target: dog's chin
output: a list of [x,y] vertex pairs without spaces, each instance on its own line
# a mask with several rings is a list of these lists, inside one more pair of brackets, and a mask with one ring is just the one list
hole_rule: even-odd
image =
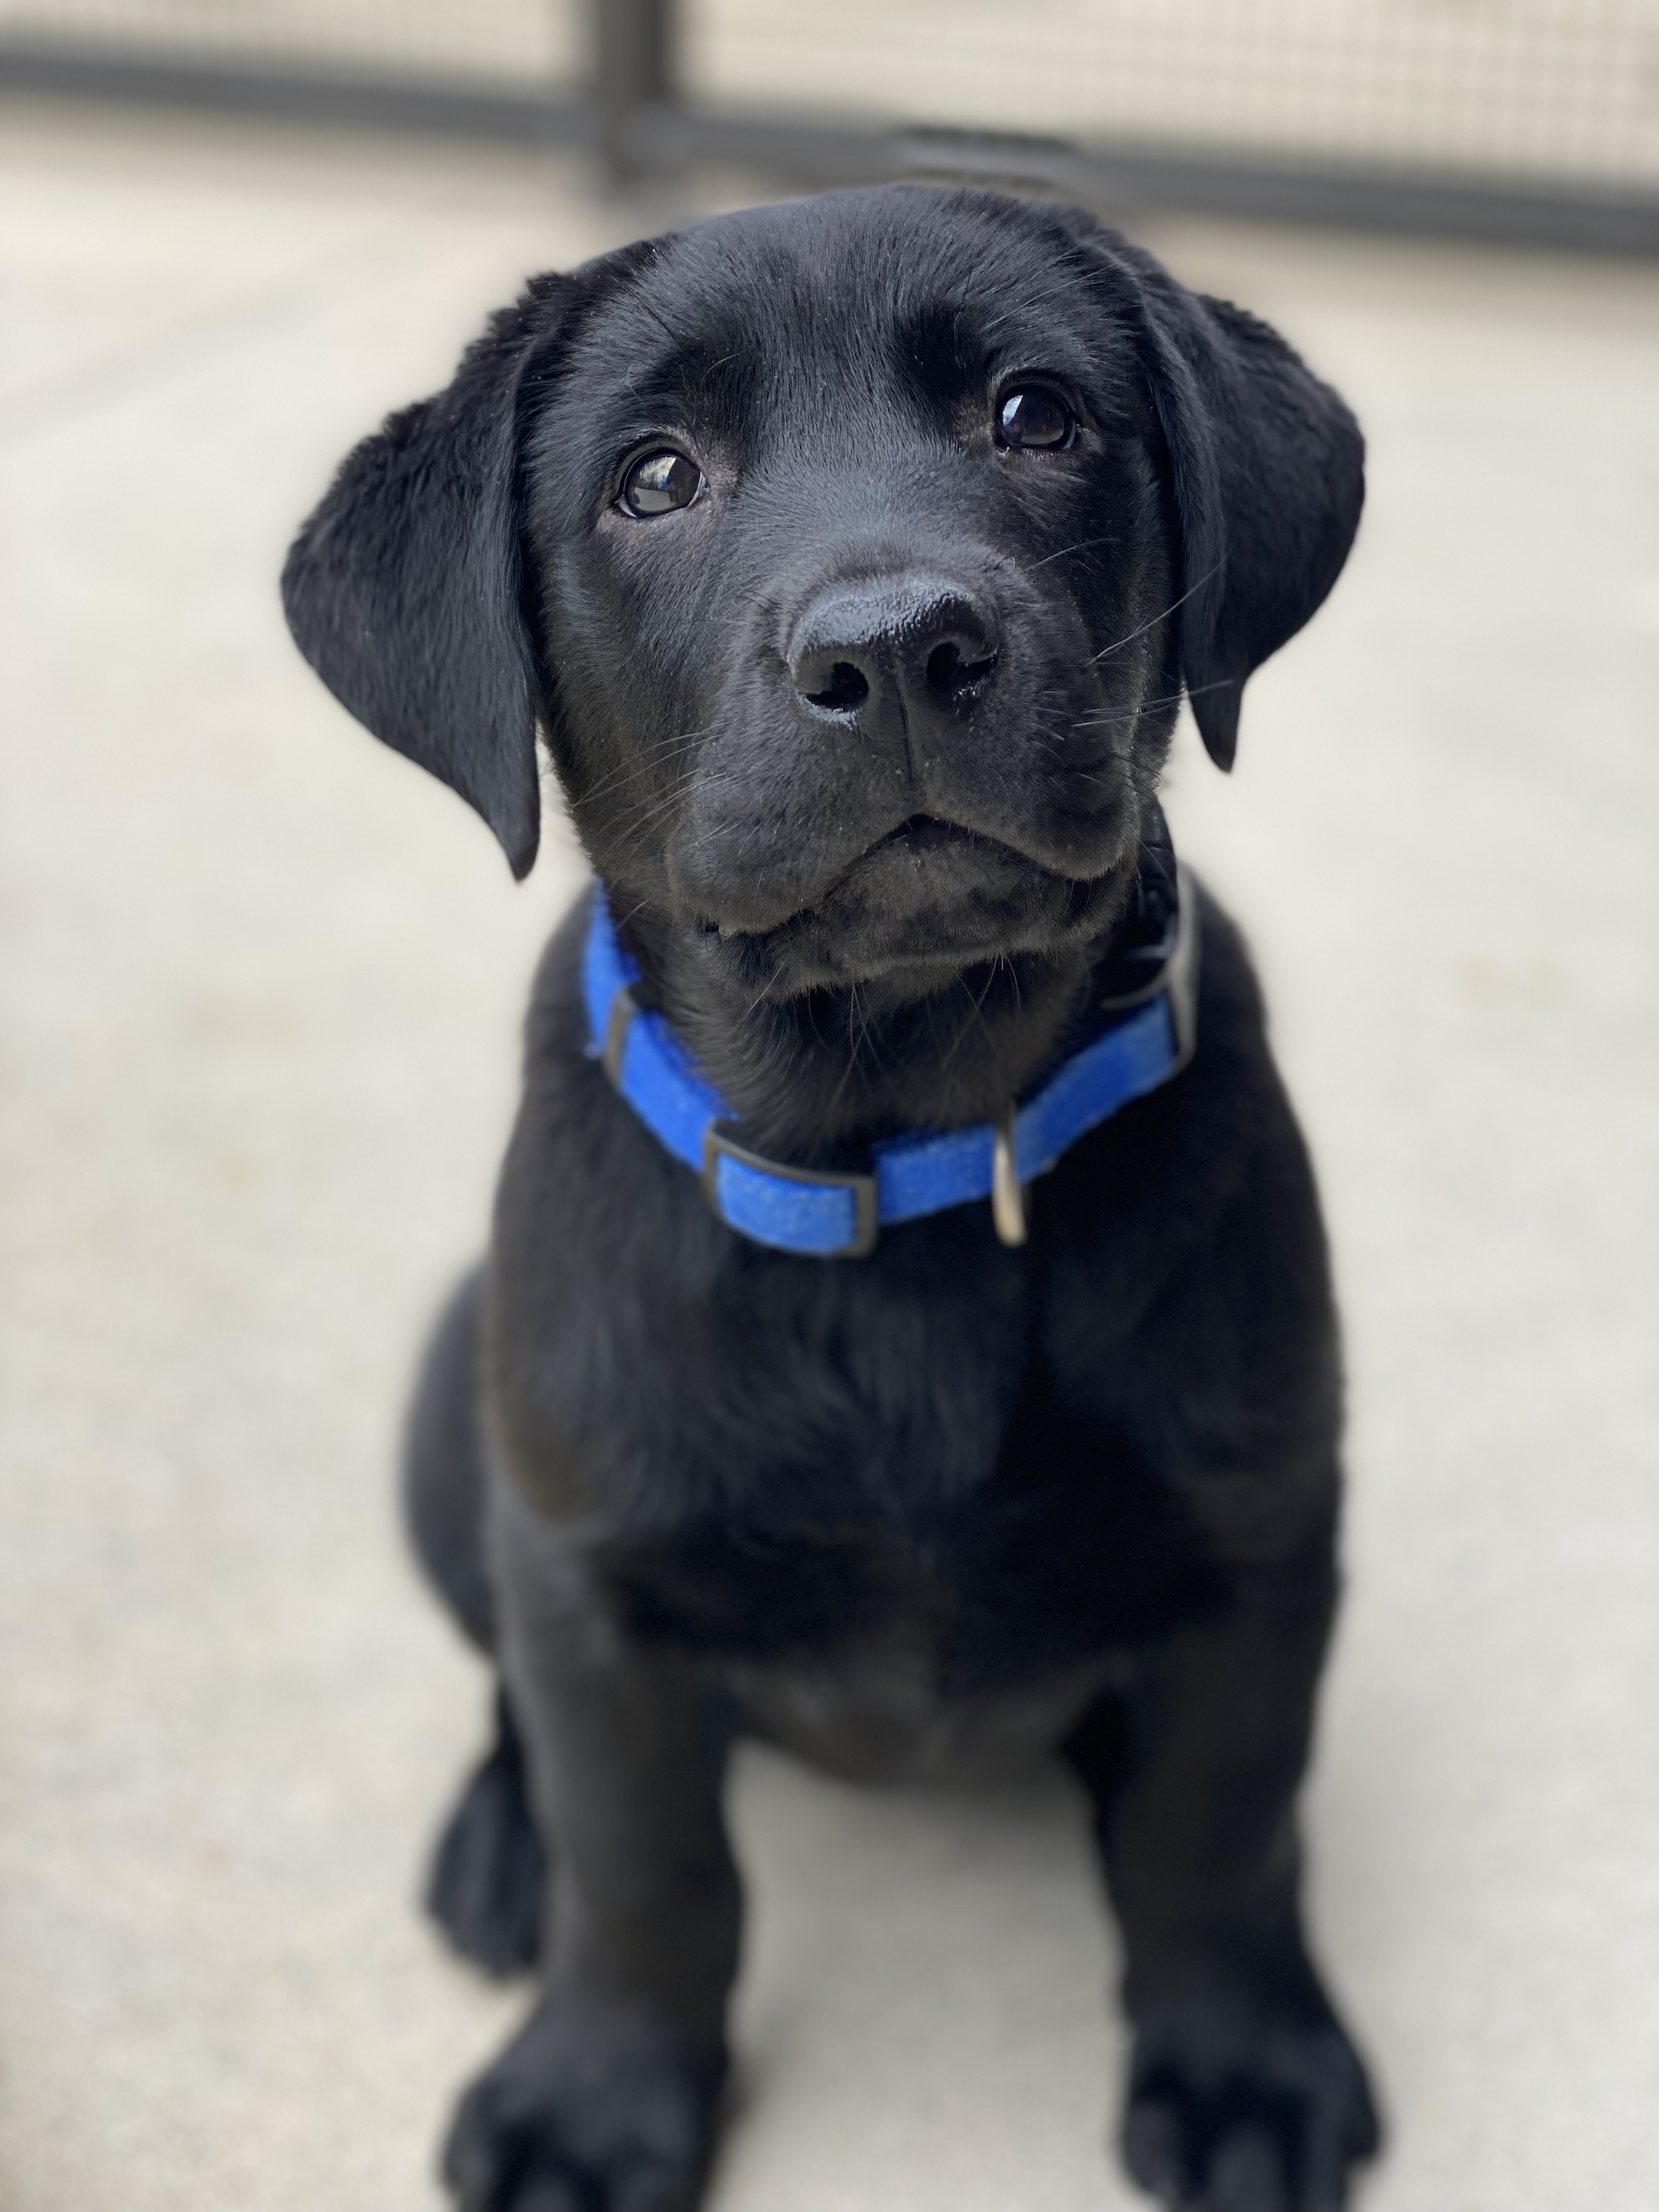
[[763,996],[774,1001],[859,985],[873,1000],[895,1003],[921,999],[952,987],[967,974],[1025,956],[1059,957],[1109,927],[1125,894],[1122,870],[1110,864],[1089,877],[1060,874],[998,840],[927,817],[908,821],[861,854],[821,899],[768,931],[741,933],[743,964],[767,978]]

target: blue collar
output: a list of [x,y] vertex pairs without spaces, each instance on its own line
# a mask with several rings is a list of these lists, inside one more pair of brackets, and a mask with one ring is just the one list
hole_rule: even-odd
[[726,1224],[756,1242],[781,1250],[823,1257],[860,1257],[872,1250],[881,1228],[990,1197],[997,1233],[1006,1244],[1024,1242],[1024,1185],[1052,1169],[1073,1144],[1132,1100],[1166,1083],[1188,1063],[1195,1041],[1197,908],[1192,880],[1182,868],[1168,951],[1153,980],[1128,997],[1099,1002],[1106,1024],[1029,1100],[994,1122],[879,1140],[866,1172],[830,1172],[794,1168],[746,1150],[731,1133],[738,1117],[661,1013],[641,1003],[639,970],[617,939],[602,884],[592,889],[582,976],[592,1056],[601,1059],[613,1086],[664,1147],[699,1176],[711,1208]]

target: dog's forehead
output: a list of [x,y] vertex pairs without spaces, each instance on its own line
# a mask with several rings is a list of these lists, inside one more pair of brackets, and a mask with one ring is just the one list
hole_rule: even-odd
[[837,389],[869,392],[924,356],[971,380],[1003,366],[1042,367],[1083,380],[1099,362],[1113,320],[1110,289],[1049,210],[983,194],[899,187],[742,211],[658,242],[641,257],[586,330],[574,366],[639,401],[691,396],[704,378],[788,380],[829,398]]

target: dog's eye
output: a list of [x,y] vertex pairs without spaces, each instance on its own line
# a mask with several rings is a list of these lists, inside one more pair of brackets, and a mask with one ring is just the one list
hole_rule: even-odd
[[647,519],[690,507],[703,488],[704,479],[697,465],[684,455],[671,449],[662,449],[642,456],[629,467],[622,487],[619,501],[625,512],[637,519]]
[[1012,392],[1003,399],[998,411],[997,429],[998,441],[1006,447],[1022,449],[1057,450],[1071,445],[1076,426],[1072,411],[1056,392],[1043,386],[1032,386]]

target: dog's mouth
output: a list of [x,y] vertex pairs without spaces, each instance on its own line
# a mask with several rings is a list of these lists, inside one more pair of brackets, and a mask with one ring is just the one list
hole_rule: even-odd
[[890,847],[918,855],[941,851],[954,846],[985,848],[1018,858],[1012,848],[950,820],[921,812],[906,819],[859,856],[860,861]]
[[781,1000],[832,987],[888,981],[908,997],[939,988],[972,968],[1023,954],[1054,952],[1097,927],[1104,905],[1117,896],[1115,868],[1085,879],[1060,875],[997,837],[940,817],[918,813],[905,819],[860,853],[813,903],[764,931],[720,931],[752,973],[767,976],[764,997]]

